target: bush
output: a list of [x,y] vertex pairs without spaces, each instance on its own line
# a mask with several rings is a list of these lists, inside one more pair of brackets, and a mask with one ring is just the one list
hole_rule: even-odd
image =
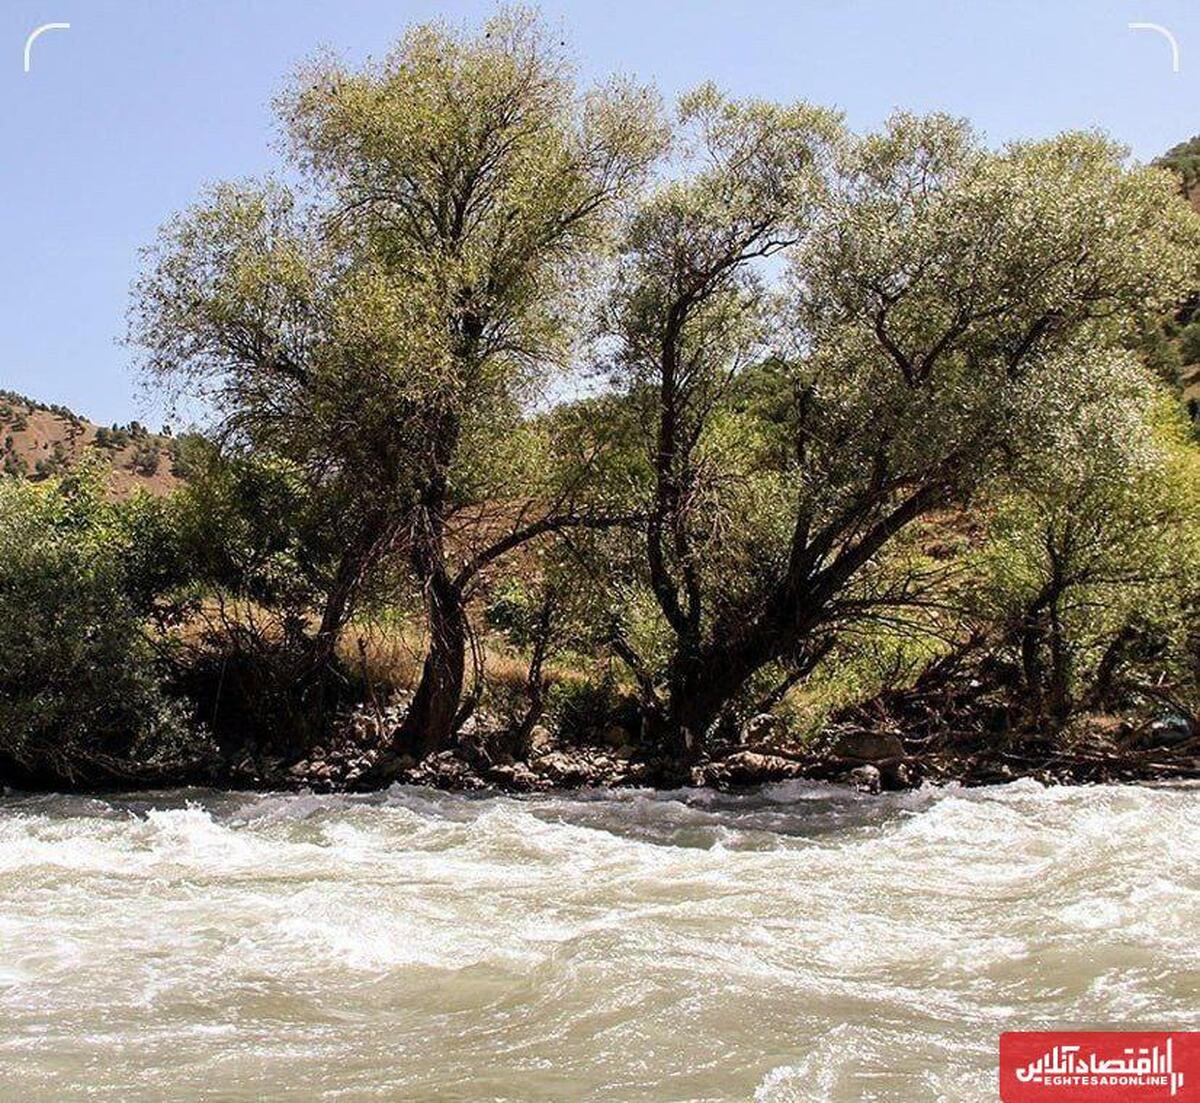
[[131,462],[132,469],[138,474],[145,477],[151,477],[157,474],[160,464],[161,451],[157,445],[143,443],[139,443]]
[[560,681],[551,687],[547,710],[560,737],[567,743],[586,744],[592,741],[610,725],[619,725],[634,733],[639,730],[639,716],[636,701],[622,693],[617,683],[610,677],[604,677],[599,680],[585,679]]
[[169,608],[163,596],[179,586],[178,565],[170,561],[169,506],[143,497],[124,503],[104,502],[96,471],[87,468],[80,476],[38,485],[9,481],[0,483],[0,772],[15,784],[90,785],[169,779],[195,767],[208,746],[189,720],[185,708],[164,694],[162,653],[149,633],[148,624],[164,621]]

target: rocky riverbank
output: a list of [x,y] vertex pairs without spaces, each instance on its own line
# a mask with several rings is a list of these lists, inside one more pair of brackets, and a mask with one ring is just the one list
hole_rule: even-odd
[[770,715],[755,717],[743,728],[737,741],[705,760],[685,765],[641,745],[627,729],[613,725],[586,746],[564,742],[545,727],[536,727],[520,742],[485,715],[467,722],[453,747],[419,761],[394,757],[384,748],[402,713],[393,709],[380,711],[358,710],[345,717],[339,737],[297,762],[246,759],[232,769],[232,784],[323,791],[371,789],[391,780],[455,791],[494,790],[523,793],[586,787],[673,788],[690,785],[729,791],[796,778],[827,780],[870,793],[915,788],[924,783],[997,784],[1028,776],[1048,785],[1200,778],[1200,734],[1189,721],[1164,722],[1141,729],[1102,717],[1069,739],[1033,737],[1014,739],[962,736],[930,745],[926,739],[906,739],[902,732],[844,728],[812,742],[798,742]]

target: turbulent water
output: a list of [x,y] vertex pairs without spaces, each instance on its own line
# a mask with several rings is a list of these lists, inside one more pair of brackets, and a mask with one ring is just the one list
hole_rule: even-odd
[[1200,788],[1046,788],[1024,781],[997,789],[930,791],[872,799],[809,783],[788,783],[747,798],[692,792],[479,799],[404,789],[364,798],[173,792],[133,798],[11,797],[0,801],[0,1100],[546,1100],[969,1101],[994,1099],[997,1034],[1005,1028],[1139,1026],[1200,1029]]

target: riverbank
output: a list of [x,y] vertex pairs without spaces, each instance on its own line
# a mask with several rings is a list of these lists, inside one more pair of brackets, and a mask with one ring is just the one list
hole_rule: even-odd
[[677,788],[684,785],[733,792],[800,778],[838,783],[869,794],[914,789],[926,783],[982,786],[1029,778],[1044,784],[1089,784],[1200,779],[1200,735],[1189,724],[1160,723],[1139,730],[1104,717],[1068,738],[1029,737],[1005,739],[965,735],[936,741],[894,733],[848,728],[810,742],[796,741],[767,713],[745,725],[739,741],[702,761],[688,765],[640,746],[626,729],[613,726],[596,743],[578,745],[557,738],[548,728],[537,727],[515,747],[511,733],[469,720],[452,747],[421,760],[393,757],[385,747],[397,717],[360,710],[350,714],[329,747],[317,746],[299,762],[247,758],[232,767],[226,784],[272,789],[309,789],[319,792],[370,790],[394,782],[454,791],[542,792],[583,788]]

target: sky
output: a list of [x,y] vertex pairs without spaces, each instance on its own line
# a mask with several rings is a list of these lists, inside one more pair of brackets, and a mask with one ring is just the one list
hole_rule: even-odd
[[[279,164],[271,102],[299,61],[327,46],[354,62],[383,54],[408,23],[439,17],[458,23],[475,22],[494,9],[480,2],[419,3],[408,0],[0,0],[0,211],[5,249],[0,254],[0,387],[67,405],[99,422],[155,419],[162,409],[137,381],[131,351],[120,344],[131,282],[138,271],[139,251],[172,213],[190,204],[207,183],[262,174]],[[840,107],[854,129],[870,128],[898,107],[966,116],[994,143],[1073,128],[1102,127],[1145,161],[1200,130],[1200,5],[1191,0],[991,0],[762,0],[754,3],[651,0],[547,1],[538,6],[574,52],[585,80],[618,72],[656,83],[669,98],[708,78],[735,94],[806,100]],[[1157,22],[1171,31],[1179,47],[1180,72],[1173,72],[1171,45],[1156,32],[1128,29],[1129,22]],[[29,32],[48,22],[70,23],[70,29],[47,31],[31,47],[29,73],[22,66]]]

